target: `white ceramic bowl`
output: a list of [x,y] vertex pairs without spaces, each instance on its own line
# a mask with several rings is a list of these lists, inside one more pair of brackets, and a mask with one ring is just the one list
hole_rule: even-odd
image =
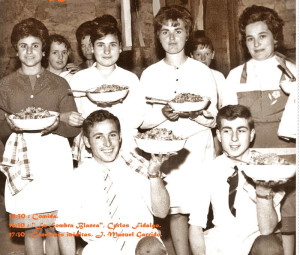
[[168,103],[174,111],[183,112],[187,112],[204,110],[209,105],[210,101],[211,100],[207,97],[203,97],[203,100],[199,102],[190,102],[176,103],[171,101]]
[[54,123],[56,119],[59,114],[58,112],[50,111],[49,111],[52,116],[44,118],[38,119],[15,119],[13,114],[9,116],[9,118],[13,123],[15,126],[23,130],[34,131],[38,130],[42,130],[50,126]]
[[186,139],[168,141],[170,140],[159,140],[147,139],[135,138],[135,141],[138,147],[139,148],[144,151],[149,153],[160,154],[167,154],[167,153],[180,151],[184,146],[186,142]]
[[275,181],[286,180],[292,178],[296,173],[296,166],[294,165],[245,165],[241,166],[241,169],[244,170],[245,174],[250,177],[254,180],[271,181]]
[[[127,88],[125,89],[123,90],[112,92],[107,92],[91,93],[87,92],[87,97],[93,102],[99,102],[110,103],[115,102],[121,99],[125,98],[129,91],[129,89]],[[87,91],[94,91],[98,88],[92,88]]]

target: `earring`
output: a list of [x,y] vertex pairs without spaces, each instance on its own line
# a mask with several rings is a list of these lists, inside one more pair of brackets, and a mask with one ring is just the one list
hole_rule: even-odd
[[42,56],[45,56],[45,52],[44,53],[43,51]]
[[16,53],[17,58],[18,57],[18,53]]

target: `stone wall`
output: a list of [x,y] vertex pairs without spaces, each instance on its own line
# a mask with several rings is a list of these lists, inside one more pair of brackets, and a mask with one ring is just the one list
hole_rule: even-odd
[[[4,75],[11,66],[15,64],[16,58],[16,54],[10,43],[10,37],[13,26],[20,21],[29,17],[34,17],[42,21],[47,27],[51,33],[56,33],[61,34],[70,40],[72,46],[75,63],[82,62],[77,52],[77,44],[75,36],[75,32],[78,26],[85,21],[93,19],[106,13],[114,16],[120,24],[120,0],[66,0],[63,2],[56,0],[0,0],[0,78]],[[242,60],[241,53],[237,54],[236,61],[232,61],[232,57],[235,53],[229,51],[230,42],[228,32],[229,27],[228,18],[228,2],[237,10],[235,20],[245,7],[255,4],[261,4],[275,9],[286,22],[284,29],[285,44],[288,49],[295,49],[296,25],[295,21],[296,9],[296,0],[207,0],[207,11],[206,20],[212,29],[209,35],[212,38],[216,48],[216,67],[226,75],[231,67]],[[152,0],[131,0],[132,10],[133,50],[122,53],[118,64],[140,75],[145,68],[159,59],[156,48],[156,40],[154,35],[152,5]],[[165,0],[167,5],[174,4],[178,4],[191,9],[191,0]],[[141,47],[138,35],[139,28],[141,29],[145,47]],[[234,35],[239,36],[238,30]]]
[[[75,63],[81,62],[77,49],[77,43],[75,33],[78,26],[87,20],[91,20],[98,16],[105,14],[111,14],[116,18],[121,26],[120,0],[66,0],[62,3],[57,0],[48,1],[50,0],[0,0],[0,10],[2,10],[0,17],[0,77],[8,73],[16,63],[16,54],[10,43],[10,37],[13,26],[20,21],[30,17],[34,17],[42,21],[47,27],[50,33],[56,33],[64,35],[71,43],[73,54],[73,58]],[[158,59],[155,48],[155,42],[153,24],[152,0],[134,0],[131,5],[132,9],[133,51],[122,52],[118,64],[134,72],[139,76],[143,69],[149,65],[156,62]],[[138,39],[138,29],[141,29],[145,45],[144,47],[140,47],[140,43]]]

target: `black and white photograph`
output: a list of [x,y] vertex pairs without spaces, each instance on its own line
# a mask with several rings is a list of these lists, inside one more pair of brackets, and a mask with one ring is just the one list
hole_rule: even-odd
[[297,47],[299,43],[298,24],[299,4],[298,0],[0,0],[0,255],[298,255],[299,206],[297,148],[299,113],[298,99],[299,72]]

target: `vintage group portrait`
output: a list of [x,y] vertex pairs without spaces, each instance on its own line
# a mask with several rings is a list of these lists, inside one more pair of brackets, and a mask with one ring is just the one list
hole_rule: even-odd
[[299,3],[295,0],[38,0],[0,0],[0,254],[7,255],[290,255],[298,254],[297,229],[298,178],[297,151],[298,121],[298,84],[299,75],[297,45],[299,38],[297,26]]

